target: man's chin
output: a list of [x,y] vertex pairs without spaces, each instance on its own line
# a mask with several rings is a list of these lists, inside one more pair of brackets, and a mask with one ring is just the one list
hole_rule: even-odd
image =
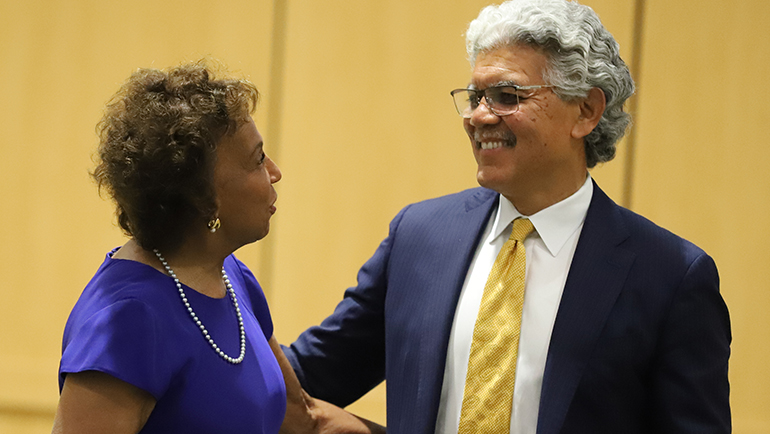
[[492,176],[486,175],[480,170],[477,174],[477,181],[480,186],[486,188],[499,192],[499,190],[501,183],[499,180],[495,180]]

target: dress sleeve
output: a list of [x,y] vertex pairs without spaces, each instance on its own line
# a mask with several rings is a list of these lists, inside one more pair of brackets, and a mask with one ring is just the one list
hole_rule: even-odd
[[273,335],[274,329],[271,316],[265,295],[260,285],[251,271],[239,260],[231,255],[230,257],[233,261],[234,266],[237,271],[237,277],[248,296],[250,300],[248,307],[255,316],[259,323],[265,337],[268,342]]
[[161,340],[155,315],[151,308],[141,301],[134,299],[125,299],[114,303],[97,311],[79,323],[69,324],[65,332],[63,349],[59,372],[60,391],[67,374],[92,370],[105,373],[147,391],[157,399],[168,389],[171,377],[169,364],[160,345]]

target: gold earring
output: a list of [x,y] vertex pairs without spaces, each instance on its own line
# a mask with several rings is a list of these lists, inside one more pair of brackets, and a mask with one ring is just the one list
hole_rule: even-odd
[[207,223],[207,227],[211,233],[215,233],[221,226],[221,223],[219,218],[214,218],[216,219],[212,219]]

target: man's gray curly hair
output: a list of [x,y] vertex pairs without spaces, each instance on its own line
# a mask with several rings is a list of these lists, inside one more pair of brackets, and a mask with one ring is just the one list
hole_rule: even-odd
[[510,0],[499,5],[485,7],[476,19],[470,23],[466,36],[466,48],[472,67],[479,54],[500,47],[522,44],[539,49],[548,57],[548,68],[544,77],[549,84],[556,86],[555,93],[563,100],[570,101],[586,97],[591,88],[596,87],[603,91],[606,99],[606,108],[598,125],[585,139],[586,164],[590,168],[601,162],[606,162],[615,157],[617,142],[624,134],[630,122],[630,115],[623,111],[623,103],[634,93],[634,83],[627,66],[619,54],[619,45],[602,24],[598,16],[590,7],[563,0]]

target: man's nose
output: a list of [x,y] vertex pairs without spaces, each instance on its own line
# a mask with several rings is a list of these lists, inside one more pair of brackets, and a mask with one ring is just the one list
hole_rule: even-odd
[[470,121],[471,125],[476,126],[488,124],[494,124],[499,122],[501,118],[493,113],[490,108],[487,102],[486,97],[483,97],[479,102],[478,106],[473,110],[471,114]]

